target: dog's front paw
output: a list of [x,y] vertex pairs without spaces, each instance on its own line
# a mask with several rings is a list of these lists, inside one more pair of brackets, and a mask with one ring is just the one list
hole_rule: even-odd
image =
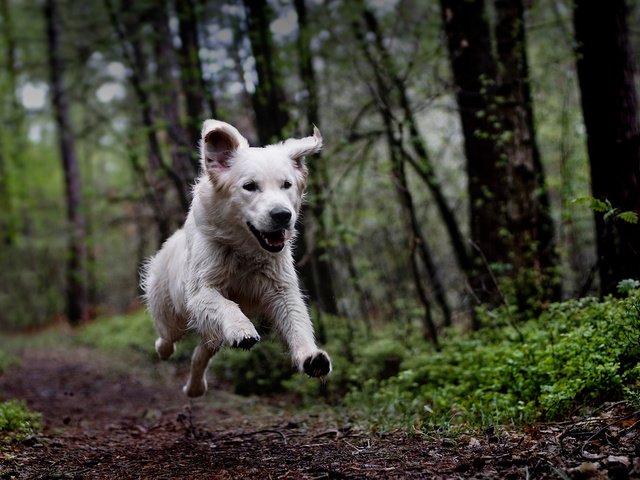
[[256,343],[260,341],[260,336],[251,323],[250,323],[245,327],[236,329],[229,335],[227,337],[228,344],[232,347],[247,350],[253,347]]
[[237,348],[245,350],[251,349],[256,343],[260,341],[259,334],[257,337],[253,336],[245,336],[243,339],[234,341],[232,345],[233,348]]
[[314,354],[306,358],[303,363],[303,369],[306,374],[312,377],[321,377],[330,373],[332,369],[331,361],[328,355],[323,351],[319,351]]

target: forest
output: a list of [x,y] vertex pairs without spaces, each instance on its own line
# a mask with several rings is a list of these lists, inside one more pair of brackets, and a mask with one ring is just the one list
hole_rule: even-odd
[[[35,478],[42,474],[174,478],[215,471],[215,478],[451,478],[589,478],[598,474],[640,476],[640,320],[640,69],[640,3],[635,0],[165,0],[0,1],[0,477]],[[296,267],[320,344],[333,356],[333,373],[323,382],[296,374],[267,321],[254,319],[264,340],[249,351],[224,351],[213,360],[207,397],[194,403],[179,395],[195,339],[188,337],[168,365],[155,357],[153,325],[140,300],[140,268],[185,221],[201,169],[201,128],[207,118],[232,123],[255,147],[307,136],[318,126],[325,142],[322,154],[307,158],[309,178],[295,249]],[[171,466],[164,477],[150,465],[156,449],[171,448],[184,457],[190,471]],[[283,442],[289,470],[263,444]],[[97,453],[78,440],[89,431],[101,439]],[[381,467],[367,470],[354,453],[369,452]],[[263,467],[235,464],[259,454]],[[221,449],[217,461],[201,444]],[[145,445],[133,448],[131,438],[143,436]],[[298,451],[312,448],[315,464]],[[419,460],[432,451],[443,460]]]

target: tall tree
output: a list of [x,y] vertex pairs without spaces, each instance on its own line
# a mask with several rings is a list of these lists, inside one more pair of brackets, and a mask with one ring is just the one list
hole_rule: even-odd
[[82,204],[81,180],[78,162],[76,157],[75,138],[70,119],[70,105],[64,81],[65,65],[62,54],[60,40],[60,22],[56,0],[46,0],[44,7],[48,44],[48,59],[52,99],[59,140],[59,145],[65,180],[65,191],[69,232],[69,242],[67,258],[67,315],[70,322],[75,325],[88,317],[86,258],[86,227]]
[[183,212],[187,210],[189,205],[187,192],[179,175],[164,162],[158,133],[159,127],[157,123],[150,92],[147,68],[148,64],[141,40],[142,24],[141,20],[145,15],[149,6],[143,3],[134,5],[125,2],[120,9],[116,9],[111,0],[104,0],[111,23],[120,42],[124,58],[131,70],[130,81],[137,99],[140,106],[140,112],[148,149],[148,165],[149,187],[148,194],[158,230],[158,245],[162,244],[171,234],[173,229],[172,214],[166,198],[167,194],[166,178],[170,178],[175,188]]
[[[512,258],[511,262],[516,273],[517,299],[520,304],[536,297],[560,299],[560,283],[556,275],[557,256],[554,239],[554,226],[550,211],[549,200],[545,186],[545,176],[536,139],[527,54],[527,45],[525,33],[525,8],[522,0],[495,0],[496,22],[496,46],[498,65],[499,88],[497,101],[503,133],[500,139],[503,154],[506,158],[506,170],[508,207],[506,220],[510,234],[509,241]],[[519,276],[518,272],[527,272],[531,273]]]
[[[592,195],[596,198],[609,201],[614,208],[640,214],[640,124],[638,116],[638,102],[634,83],[635,67],[629,39],[627,20],[627,8],[624,0],[613,0],[604,4],[587,0],[574,0],[574,24],[577,47],[576,58],[582,108],[587,137],[587,147],[591,172]],[[614,215],[604,216],[600,213],[595,213],[599,273],[602,293],[616,293],[617,282],[629,278],[640,279],[640,225],[623,221]]]
[[491,38],[489,25],[485,18],[484,0],[441,0],[441,9],[464,138],[464,147],[468,180],[470,223],[471,240],[474,246],[474,269],[470,281],[475,293],[481,302],[497,303],[497,286],[489,271],[487,261],[506,265],[508,261],[508,246],[504,237],[505,225],[506,200],[502,182],[504,178],[504,162],[499,162],[500,154],[495,141],[496,133],[496,107],[494,103],[497,80],[496,60],[491,56]]
[[[172,169],[181,181],[186,202],[182,202],[183,212],[186,218],[187,208],[191,199],[191,192],[194,181],[199,172],[199,162],[194,160],[200,135],[200,126],[205,117],[200,108],[195,113],[191,111],[193,102],[197,105],[203,102],[192,100],[194,87],[190,82],[191,72],[187,71],[182,83],[187,101],[187,113],[189,117],[185,125],[181,111],[180,99],[182,98],[181,84],[175,74],[178,69],[169,23],[168,2],[165,0],[157,5],[151,12],[150,19],[153,30],[152,36],[157,72],[155,76],[154,89],[165,118],[169,137],[172,162]],[[185,66],[183,61],[183,68],[197,68],[190,65]],[[191,118],[191,114],[197,115]],[[195,88],[198,92],[202,90]]]
[[[0,242],[7,246],[13,243],[17,228],[10,190],[9,158],[19,154],[20,146],[16,146],[8,137],[20,138],[20,135],[15,135],[20,129],[23,122],[23,116],[15,95],[17,84],[16,53],[16,41],[10,9],[8,0],[0,0],[0,16],[2,28],[2,42],[4,49],[4,55],[5,63],[1,66],[7,74],[0,82],[0,87],[3,93],[8,91],[8,95],[0,101],[0,116],[9,122],[0,134],[0,211],[4,212],[0,220]],[[9,126],[13,128],[14,132],[9,132]],[[13,148],[7,147],[12,144]]]
[[282,139],[290,119],[281,75],[277,67],[276,54],[270,29],[270,24],[273,16],[270,8],[266,0],[244,0],[247,29],[255,64],[258,81],[252,99],[256,120],[256,126],[260,143],[265,145]]
[[201,60],[199,54],[200,50],[199,31],[196,16],[196,7],[193,0],[175,0],[175,5],[179,26],[180,45],[179,54],[181,80],[185,98],[187,119],[186,123],[190,147],[192,166],[196,174],[199,169],[198,147],[200,139],[202,122],[207,118],[217,118],[217,109],[213,94],[207,86],[204,78]]
[[467,162],[471,238],[475,253],[474,266],[471,284],[481,302],[495,305],[503,300],[499,279],[504,277],[515,281],[511,290],[519,306],[525,306],[530,295],[534,295],[537,301],[557,296],[557,289],[547,288],[552,272],[555,261],[553,246],[553,225],[548,213],[548,200],[544,194],[544,176],[536,144],[526,56],[523,6],[521,0],[499,0],[495,2],[497,22],[496,26],[497,58],[493,54],[491,28],[486,16],[484,0],[441,0],[441,9],[464,138],[464,149]]
[[[322,311],[331,314],[338,314],[338,308],[334,289],[333,274],[327,247],[328,239],[325,212],[327,205],[327,195],[326,188],[329,182],[326,160],[317,155],[310,167],[309,185],[310,199],[308,206],[305,205],[305,215],[304,231],[300,240],[304,243],[302,255],[308,257],[308,268],[310,272],[306,275],[308,286],[312,291],[310,296],[317,300]],[[317,85],[310,45],[311,35],[305,0],[294,0],[294,5],[297,13],[299,31],[297,41],[297,46],[300,75],[306,94],[306,100],[304,108],[307,119],[307,130],[311,131],[313,125],[320,125],[319,104]],[[315,227],[314,235],[309,235],[309,217],[310,213]]]
[[[364,57],[374,73],[375,85],[371,87],[372,94],[376,99],[376,104],[384,126],[385,135],[390,152],[392,180],[402,208],[405,214],[409,239],[409,255],[416,291],[424,309],[425,338],[429,338],[437,346],[437,334],[431,311],[430,305],[423,282],[418,260],[421,260],[432,287],[434,295],[442,311],[445,324],[451,324],[451,310],[440,278],[440,274],[433,260],[430,247],[424,235],[416,213],[415,203],[406,176],[406,163],[409,163],[411,158],[403,144],[403,131],[405,127],[405,121],[398,121],[394,109],[396,103],[393,99],[394,95],[400,97],[403,109],[410,109],[404,87],[399,81],[395,70],[390,64],[390,57],[381,44],[380,32],[375,18],[369,10],[362,8],[364,23],[375,38],[373,51],[366,39],[365,31],[357,19],[353,23],[354,31]],[[409,113],[409,124],[413,122],[413,112],[404,110],[405,115]],[[426,185],[438,186],[436,179]],[[374,52],[383,58],[378,61]],[[417,135],[417,127],[413,125],[416,130],[410,133]],[[413,141],[422,141],[414,138]]]

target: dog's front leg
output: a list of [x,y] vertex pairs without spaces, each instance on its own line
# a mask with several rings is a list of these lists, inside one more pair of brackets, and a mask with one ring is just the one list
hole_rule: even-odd
[[208,287],[201,287],[196,289],[192,287],[187,303],[187,308],[190,314],[189,326],[194,327],[202,337],[204,342],[213,345],[218,345],[225,343],[231,347],[249,349],[260,340],[260,336],[251,322],[243,313],[236,303],[224,297],[218,290]]
[[313,377],[319,377],[327,375],[332,369],[331,360],[327,353],[316,346],[312,323],[306,306],[297,286],[282,286],[275,291],[270,302],[273,308],[272,315],[278,332],[289,348],[293,363],[299,371],[303,372]]

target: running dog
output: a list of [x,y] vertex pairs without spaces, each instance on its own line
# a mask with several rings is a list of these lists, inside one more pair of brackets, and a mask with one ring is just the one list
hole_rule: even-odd
[[250,147],[247,140],[232,125],[216,120],[206,120],[202,130],[201,149],[202,174],[196,183],[191,207],[184,225],[167,240],[157,254],[146,262],[142,274],[143,298],[154,321],[158,337],[154,345],[160,358],[166,360],[172,355],[177,341],[191,328],[201,336],[201,341],[192,354],[190,377],[182,390],[190,397],[202,396],[207,390],[206,371],[211,357],[224,346],[248,349],[261,339],[249,318],[260,313],[270,319],[289,350],[293,364],[298,370],[312,377],[321,377],[330,373],[332,366],[328,354],[316,346],[312,323],[300,290],[292,256],[292,244],[308,173],[304,157],[320,152],[322,145],[321,133],[315,126],[313,136],[289,140],[262,148]]

